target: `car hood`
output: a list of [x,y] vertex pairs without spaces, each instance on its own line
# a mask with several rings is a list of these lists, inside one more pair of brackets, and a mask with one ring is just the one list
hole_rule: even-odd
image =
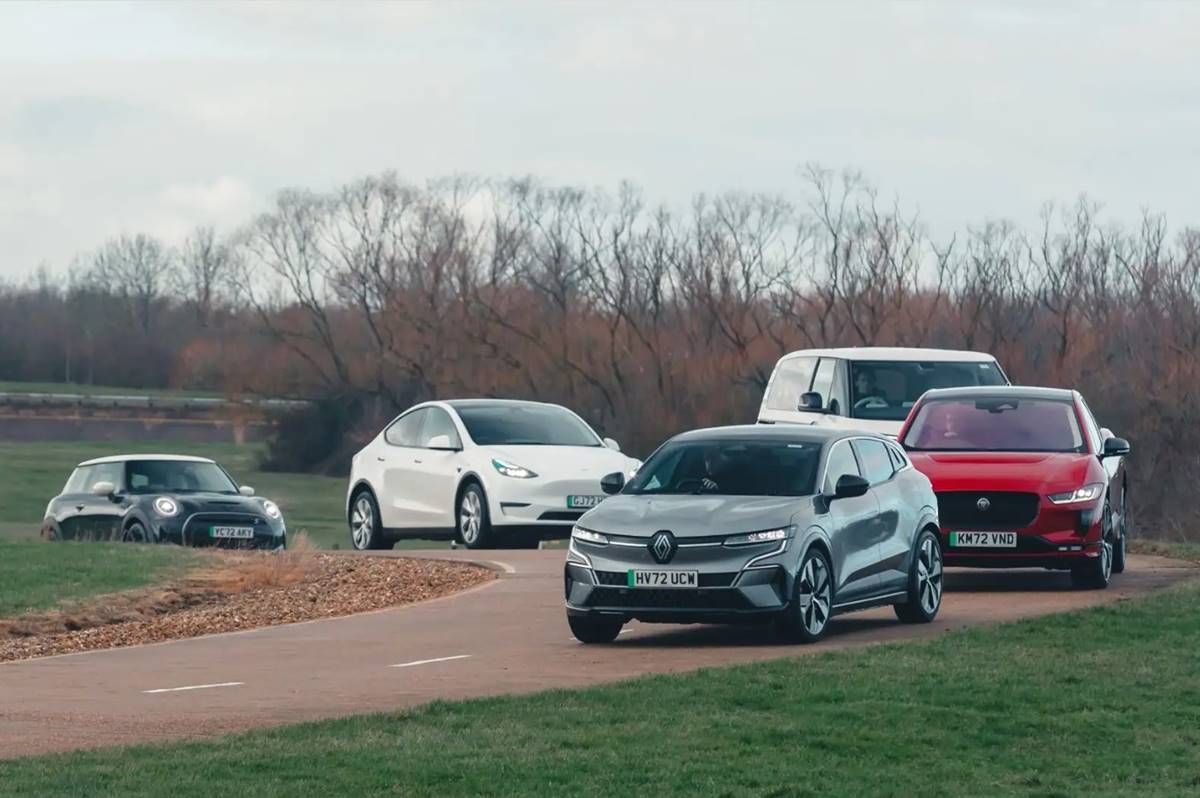
[[497,458],[531,470],[541,476],[561,477],[566,476],[586,476],[598,479],[610,473],[621,472],[628,476],[628,472],[638,462],[617,451],[604,446],[550,446],[509,445],[479,447],[478,452],[485,459]]
[[915,467],[929,478],[936,491],[979,490],[1036,492],[1042,494],[1075,489],[1088,482],[1101,481],[1099,461],[1092,455],[1073,453],[975,452],[951,452],[935,453],[909,451],[908,455]]
[[811,505],[812,497],[763,497],[690,495],[627,495],[621,494],[608,499],[581,517],[579,525],[606,534],[648,537],[660,530],[670,530],[677,538],[700,537],[766,530],[789,525],[799,510]]

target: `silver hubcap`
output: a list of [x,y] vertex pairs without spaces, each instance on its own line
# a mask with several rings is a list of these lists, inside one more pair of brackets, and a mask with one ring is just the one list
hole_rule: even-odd
[[464,542],[470,544],[477,541],[482,523],[481,512],[481,505],[478,494],[473,491],[469,491],[463,495],[460,510],[460,532]]
[[930,537],[923,541],[920,551],[917,564],[917,581],[919,601],[926,614],[933,614],[939,607],[942,593],[943,571],[942,560],[940,549]]
[[358,499],[355,504],[351,519],[351,527],[353,543],[357,549],[365,549],[369,546],[374,527],[373,510],[369,498],[364,495]]
[[798,589],[802,623],[809,634],[814,636],[820,634],[829,619],[831,602],[831,584],[826,566],[820,558],[815,556],[807,560],[801,572],[799,589]]

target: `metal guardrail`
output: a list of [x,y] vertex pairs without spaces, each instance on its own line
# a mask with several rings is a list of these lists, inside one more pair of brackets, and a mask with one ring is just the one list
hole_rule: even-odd
[[56,407],[73,406],[93,408],[154,408],[183,410],[188,409],[220,409],[249,408],[280,411],[301,408],[312,404],[306,400],[251,398],[234,400],[214,397],[171,397],[75,394],[63,393],[28,393],[0,392],[0,404],[21,407]]

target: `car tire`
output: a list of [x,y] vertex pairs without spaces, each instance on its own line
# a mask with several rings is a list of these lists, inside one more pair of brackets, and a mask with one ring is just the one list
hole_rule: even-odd
[[792,599],[777,624],[777,628],[784,638],[794,642],[815,643],[825,635],[832,612],[833,602],[833,574],[828,558],[821,549],[813,546],[805,553],[793,582]]
[[894,611],[899,620],[908,623],[929,623],[935,619],[939,611],[943,592],[944,565],[939,537],[927,528],[918,535],[916,548],[908,577],[907,602],[894,605]]
[[352,500],[349,521],[352,546],[359,551],[390,549],[394,545],[384,540],[378,504],[373,494],[369,489],[363,488],[356,492]]
[[1085,589],[1104,589],[1108,587],[1113,569],[1114,552],[1116,547],[1113,542],[1117,531],[1113,528],[1111,509],[1106,500],[1103,512],[1103,529],[1099,555],[1073,567],[1071,571],[1072,582],[1075,587]]
[[568,623],[575,638],[579,641],[586,644],[600,644],[613,642],[619,634],[625,622],[621,617],[599,616],[584,616],[568,615]]
[[1122,501],[1121,523],[1119,530],[1119,536],[1114,545],[1112,565],[1112,574],[1119,574],[1125,572],[1127,557],[1127,543],[1130,531],[1130,526],[1128,521],[1129,506],[1126,494],[1123,490]]
[[481,486],[476,483],[470,483],[465,487],[460,496],[456,513],[457,521],[457,531],[459,538],[468,549],[486,549],[494,547],[494,533],[491,526],[486,497]]
[[147,528],[142,522],[136,520],[125,526],[123,530],[121,540],[127,543],[152,543],[154,540]]
[[46,540],[52,542],[61,542],[63,539],[61,529],[57,523],[53,521],[48,521],[43,526],[41,532],[41,537]]

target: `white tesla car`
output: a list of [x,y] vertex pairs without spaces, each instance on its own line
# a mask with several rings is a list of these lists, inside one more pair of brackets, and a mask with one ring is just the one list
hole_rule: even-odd
[[470,548],[535,547],[540,539],[567,538],[575,520],[620,487],[640,462],[622,454],[616,441],[601,438],[576,413],[557,405],[523,401],[479,399],[422,403],[404,412],[353,458],[346,509],[353,545],[357,550],[389,548],[400,538],[458,539]]

